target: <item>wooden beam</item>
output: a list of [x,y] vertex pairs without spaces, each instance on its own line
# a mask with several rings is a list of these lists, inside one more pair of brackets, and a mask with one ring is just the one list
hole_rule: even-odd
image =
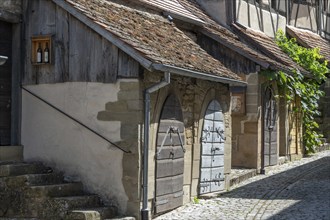
[[145,68],[150,71],[152,71],[152,62],[144,57],[136,50],[107,30],[105,28],[94,22],[85,15],[66,2],[62,0],[52,0],[54,3],[61,7],[73,16],[93,30],[102,36],[120,49],[126,53],[138,62]]
[[211,33],[208,31],[204,29],[205,30],[201,30],[201,33],[209,37],[223,45],[232,50],[247,58],[248,59],[253,61],[254,62],[267,69],[270,65],[269,63],[259,60],[249,54],[250,53],[245,52],[239,48],[234,46],[232,43],[227,41],[227,39],[223,38],[218,35]]

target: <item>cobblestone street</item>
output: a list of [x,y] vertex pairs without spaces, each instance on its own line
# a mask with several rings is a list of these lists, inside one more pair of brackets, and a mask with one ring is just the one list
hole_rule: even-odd
[[226,220],[249,219],[260,219],[275,220],[279,219],[288,220],[296,220],[300,219],[309,220],[330,220],[330,151],[325,151],[310,157],[304,158],[298,161],[291,162],[281,165],[275,166],[264,175],[259,175],[249,179],[233,187],[230,192],[224,193],[215,198],[206,200],[200,199],[198,204],[191,203],[156,218],[157,220],[166,219],[200,219],[217,220],[222,219]]

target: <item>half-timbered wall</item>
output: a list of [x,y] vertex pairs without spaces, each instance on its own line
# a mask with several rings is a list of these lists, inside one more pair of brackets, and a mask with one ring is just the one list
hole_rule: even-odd
[[[36,0],[32,1],[24,1],[24,20],[26,29],[25,32],[25,58],[25,68],[23,80],[23,84],[38,84],[47,83],[72,82],[80,81],[85,82],[94,82],[113,83],[119,78],[137,78],[139,73],[139,64],[134,60],[116,47],[107,40],[79,21],[73,16],[49,0]],[[51,60],[51,64],[31,65],[32,55],[31,37],[39,35],[51,35],[52,43]]]

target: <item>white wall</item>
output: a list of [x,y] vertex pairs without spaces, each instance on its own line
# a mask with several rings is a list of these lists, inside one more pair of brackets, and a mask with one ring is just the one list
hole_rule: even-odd
[[[249,27],[253,29],[262,31],[266,34],[271,37],[274,37],[274,35],[277,31],[279,29],[283,30],[285,33],[286,27],[286,19],[284,16],[278,15],[278,17],[276,13],[269,13],[269,11],[265,10],[261,10],[262,13],[260,13],[260,9],[258,7],[256,8],[254,4],[249,4],[242,0],[241,1],[237,1],[236,6],[236,10],[237,16],[236,18],[239,23],[247,27]],[[249,19],[250,16],[250,21]],[[260,24],[258,23],[261,22]],[[262,29],[263,26],[263,31]]]
[[227,20],[226,13],[226,7],[225,0],[197,0],[197,1],[203,8],[214,20],[220,24],[226,25],[226,18]]
[[[125,213],[128,198],[126,194],[122,183],[123,173],[123,168],[122,164],[123,152],[114,147],[110,144],[78,124],[39,100],[23,90],[22,93],[22,143],[24,146],[24,159],[28,161],[41,161],[57,169],[65,172],[65,175],[75,180],[81,180],[86,187],[86,189],[99,194],[104,200],[116,199],[120,212]],[[103,111],[107,102],[113,102],[117,100],[117,94],[119,90],[119,84],[85,83],[74,82],[76,83],[68,83],[26,86],[26,88],[35,93],[60,109],[94,129],[114,142],[120,141],[120,122],[112,121],[98,121],[97,116],[98,112]]]

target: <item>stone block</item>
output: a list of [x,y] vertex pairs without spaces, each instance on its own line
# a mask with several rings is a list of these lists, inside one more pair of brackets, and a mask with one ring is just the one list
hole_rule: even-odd
[[253,105],[257,105],[258,103],[258,94],[247,94],[246,97],[246,104]]
[[258,105],[256,104],[248,104],[247,102],[246,107],[246,113],[258,113]]
[[258,122],[245,122],[244,125],[244,133],[256,133],[257,135],[258,129]]
[[195,160],[193,161],[192,172],[192,178],[195,179],[197,178],[198,179],[200,175],[200,160]]
[[191,197],[194,197],[198,195],[198,191],[199,179],[193,179],[191,185]]
[[21,146],[0,146],[0,161],[22,161],[23,159],[23,147]]
[[138,114],[139,113],[125,112],[118,112],[114,113],[107,111],[100,111],[102,112],[98,112],[97,119],[103,121],[118,121],[136,123],[142,123],[142,113]]
[[200,143],[196,143],[198,144],[193,144],[193,160],[200,160],[201,145]]
[[120,91],[118,94],[118,99],[121,100],[138,100],[142,99],[142,93],[140,91],[136,90],[127,90],[129,91],[125,90],[127,91]]
[[183,188],[183,194],[184,192],[183,197],[183,204],[186,204],[190,202],[190,185],[184,185]]
[[122,100],[123,101],[111,102],[106,103],[105,108],[107,111],[112,112],[127,112],[128,110],[128,104],[127,102]]
[[120,88],[121,90],[132,91],[132,90],[139,91],[141,88],[141,84],[138,82],[120,82]]
[[141,100],[128,100],[127,102],[127,106],[129,111],[142,111],[144,107],[143,105],[143,101]]

